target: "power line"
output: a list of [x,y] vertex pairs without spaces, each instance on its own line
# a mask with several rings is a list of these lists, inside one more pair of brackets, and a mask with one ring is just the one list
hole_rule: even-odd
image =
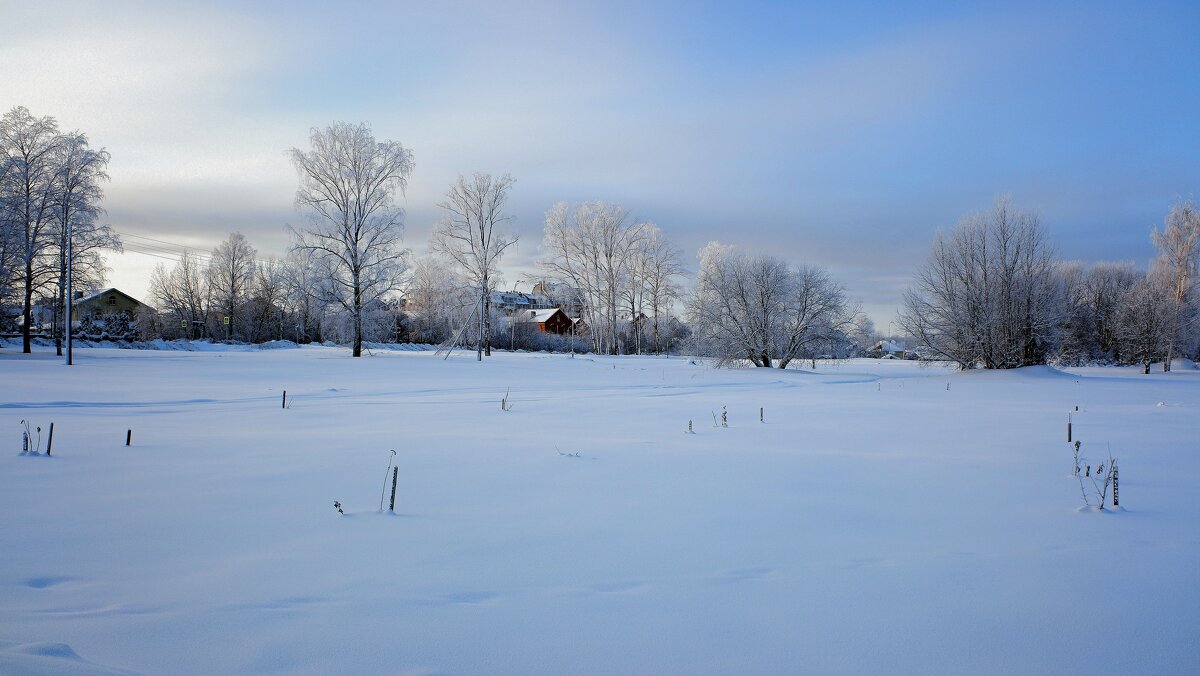
[[[213,259],[212,255],[203,253],[195,247],[175,242],[119,231],[114,232],[123,239],[130,238],[136,240],[132,242],[126,241],[122,243],[132,252],[156,257],[177,262],[185,255],[189,255],[202,263],[211,263]],[[254,262],[259,265],[267,265],[268,261],[255,258]]]

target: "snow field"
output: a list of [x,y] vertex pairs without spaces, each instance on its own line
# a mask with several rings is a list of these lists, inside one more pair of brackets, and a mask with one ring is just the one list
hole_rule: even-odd
[[[681,359],[500,353],[481,365],[462,352],[444,361],[430,352],[384,352],[352,361],[343,348],[316,347],[258,352],[81,351],[69,370],[47,351],[24,356],[0,350],[0,445],[0,549],[0,671],[97,673],[102,668],[148,673],[931,673],[1194,673],[1199,670],[1200,571],[1200,370],[1143,376],[1122,368],[963,373],[899,361],[853,361],[815,371],[716,370]],[[1121,513],[1083,511],[1065,434],[1066,413],[1078,405],[1073,429],[1092,465],[1112,452],[1121,461]],[[20,419],[55,429],[53,458],[20,456]],[[391,448],[396,449],[400,480],[395,516],[377,512]],[[712,426],[723,405],[729,410],[729,428]],[[507,388],[513,410],[499,408]]]

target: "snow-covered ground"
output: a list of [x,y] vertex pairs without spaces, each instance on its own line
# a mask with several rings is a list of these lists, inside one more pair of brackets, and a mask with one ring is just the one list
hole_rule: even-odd
[[[444,361],[430,352],[382,352],[353,361],[344,349],[320,347],[248,352],[82,350],[69,370],[45,348],[31,356],[0,351],[0,673],[512,673],[1200,673],[1200,370],[1142,376],[1126,368],[960,373],[899,361],[855,361],[810,371],[715,370],[685,359],[499,354],[481,365],[462,352]],[[1088,463],[1119,457],[1121,512],[1084,510],[1065,435],[1068,410]],[[54,430],[53,457],[19,455],[21,420]],[[396,449],[399,478],[396,515],[378,511],[390,449]],[[725,407],[729,428],[713,427]],[[500,410],[507,389],[513,409]]]

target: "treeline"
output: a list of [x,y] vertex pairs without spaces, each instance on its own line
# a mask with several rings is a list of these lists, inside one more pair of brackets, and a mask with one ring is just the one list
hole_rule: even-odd
[[1131,263],[1103,262],[1089,265],[1061,260],[1047,239],[1036,214],[1015,209],[1007,198],[1001,198],[990,212],[968,216],[952,232],[937,235],[930,255],[904,299],[899,322],[926,358],[951,360],[963,368],[1009,368],[1054,362],[1070,365],[1092,363],[1140,364],[1147,374],[1152,363],[1162,361],[1168,371],[1173,357],[1195,358],[1200,347],[1200,299],[1197,294],[1197,266],[1200,259],[1200,216],[1191,200],[1172,205],[1162,227],[1150,233],[1157,252],[1148,272],[1141,272]]
[[[404,210],[398,205],[414,167],[413,153],[398,142],[377,140],[368,124],[337,123],[310,131],[308,148],[288,151],[298,176],[296,205],[305,222],[293,228],[286,256],[262,258],[244,235],[235,232],[209,253],[184,252],[170,269],[160,263],[150,279],[150,301],[158,310],[129,318],[82,318],[83,337],[349,343],[359,357],[364,341],[445,343],[474,348],[481,360],[495,346],[631,354],[688,351],[723,364],[786,368],[798,360],[860,355],[882,337],[826,269],[767,255],[754,255],[714,241],[701,250],[690,290],[682,254],[660,228],[609,202],[557,203],[546,212],[537,268],[510,282],[499,271],[505,256],[518,244],[506,206],[514,178],[476,172],[449,185],[425,254],[414,258],[403,245]],[[903,301],[899,321],[913,355],[956,362],[962,368],[1009,368],[1050,362],[1143,364],[1195,356],[1200,348],[1200,300],[1196,284],[1200,244],[1200,216],[1190,200],[1174,205],[1152,239],[1158,253],[1147,273],[1130,263],[1083,264],[1059,259],[1034,213],[1019,211],[1004,197],[989,212],[965,217],[953,231],[940,234]],[[68,281],[77,290],[94,291],[105,279],[104,250],[121,250],[122,243],[110,227],[99,223],[109,153],[90,148],[85,134],[60,132],[53,117],[36,118],[19,106],[0,118],[0,308],[0,330],[21,326],[28,351],[35,306],[48,307],[60,348]],[[572,320],[559,334],[538,331],[527,313],[510,314],[492,304],[497,290],[534,285]]]
[[62,351],[63,318],[68,286],[81,291],[95,290],[103,283],[106,270],[103,254],[104,250],[121,251],[121,242],[108,225],[101,224],[103,191],[101,186],[107,179],[108,151],[91,148],[86,135],[78,131],[63,132],[53,117],[33,117],[25,107],[15,107],[0,118],[0,332],[21,331],[24,351],[29,353],[35,306],[50,308],[52,328],[60,355]]

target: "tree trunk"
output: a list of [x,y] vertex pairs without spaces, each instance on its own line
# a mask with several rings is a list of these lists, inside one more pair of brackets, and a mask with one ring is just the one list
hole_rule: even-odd
[[32,316],[33,274],[32,261],[26,262],[25,271],[24,289],[23,300],[23,313],[24,323],[22,328],[23,348],[23,353],[27,354],[31,353],[31,332]]
[[353,313],[354,339],[352,353],[352,357],[361,357],[362,351],[362,317],[361,290],[357,273],[355,277],[353,295]]

